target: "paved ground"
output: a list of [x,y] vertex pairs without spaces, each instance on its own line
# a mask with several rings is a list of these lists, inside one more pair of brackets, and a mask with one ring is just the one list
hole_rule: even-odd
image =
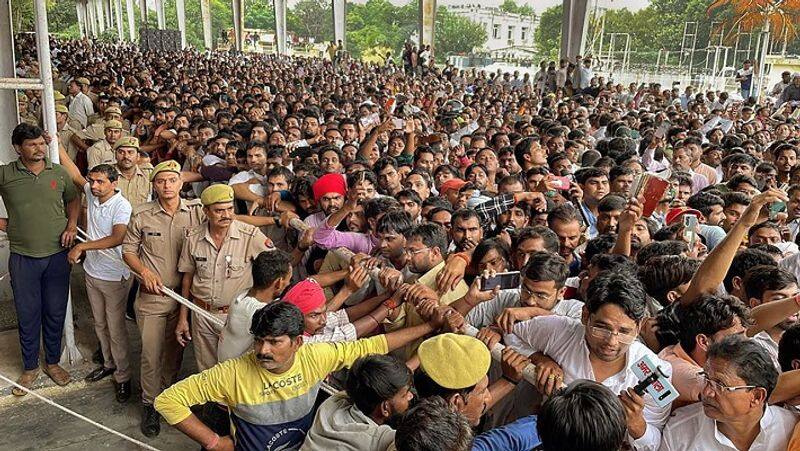
[[[42,373],[37,381],[37,393],[111,428],[163,450],[196,450],[200,447],[162,421],[162,433],[156,439],[148,439],[139,432],[140,409],[138,387],[139,358],[141,345],[135,323],[128,321],[128,326],[134,370],[135,394],[125,405],[115,402],[111,378],[92,384],[85,383],[82,378],[96,366],[90,361],[97,344],[93,329],[91,314],[85,294],[82,272],[78,266],[73,272],[73,301],[76,324],[76,342],[84,360],[67,368],[73,376],[74,382],[65,387],[58,387]],[[2,449],[10,451],[23,450],[49,450],[90,451],[98,449],[133,450],[138,447],[98,428],[75,418],[30,396],[19,398],[11,395],[9,385],[0,381],[0,435],[3,439]],[[17,331],[13,329],[0,332],[0,373],[15,381],[21,371],[21,365]],[[190,348],[184,355],[183,374],[189,374],[195,367],[193,355]],[[0,317],[13,315],[13,306],[9,300],[0,302]]]

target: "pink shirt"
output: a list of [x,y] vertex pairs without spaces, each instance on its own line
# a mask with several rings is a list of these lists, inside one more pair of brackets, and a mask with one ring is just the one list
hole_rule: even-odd
[[700,401],[699,400],[704,387],[704,380],[697,374],[703,370],[682,348],[680,344],[676,344],[665,348],[657,355],[662,359],[668,362],[672,365],[672,383],[681,395],[672,403],[672,407],[673,411],[677,408]]

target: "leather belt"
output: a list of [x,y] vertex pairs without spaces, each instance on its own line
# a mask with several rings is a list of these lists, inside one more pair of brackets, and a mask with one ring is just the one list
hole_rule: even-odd
[[228,312],[229,306],[214,307],[213,305],[202,300],[193,297],[192,300],[194,304],[198,306],[207,311],[218,314],[227,314]]

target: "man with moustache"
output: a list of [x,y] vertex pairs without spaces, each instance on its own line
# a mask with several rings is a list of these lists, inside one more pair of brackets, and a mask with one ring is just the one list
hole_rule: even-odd
[[[181,291],[183,296],[225,322],[229,305],[238,294],[252,286],[252,261],[262,252],[271,247],[272,243],[257,227],[235,220],[233,209],[234,191],[229,185],[217,184],[206,188],[200,196],[207,222],[187,232],[178,264],[178,271],[182,273]],[[189,326],[189,308],[181,306],[178,322],[175,332],[178,341],[183,347],[192,340],[199,371],[208,369],[217,363],[217,348],[222,328],[212,323],[202,316],[192,315],[191,332]]]
[[[156,401],[157,408],[171,424],[207,449],[239,450],[297,449],[301,446],[313,421],[314,405],[323,379],[330,373],[350,366],[358,359],[370,354],[385,354],[442,327],[444,320],[444,312],[434,315],[430,322],[386,334],[349,342],[303,344],[304,319],[299,307],[285,302],[272,302],[254,313],[250,329],[254,337],[253,351],[235,359],[230,359],[174,385],[161,394]],[[189,407],[208,402],[217,402],[229,406],[233,436],[219,436],[193,414]]]
[[[9,269],[16,309],[23,366],[23,372],[17,383],[27,388],[32,387],[39,374],[40,335],[44,339],[45,359],[44,372],[59,385],[66,385],[71,379],[69,373],[59,366],[63,325],[65,320],[69,287],[70,266],[67,259],[67,249],[75,239],[80,208],[80,197],[67,171],[60,165],[52,163],[47,156],[47,145],[44,133],[41,128],[21,122],[12,132],[11,141],[19,157],[17,161],[0,166],[0,192],[9,216],[0,220],[0,229],[8,234],[10,245]],[[11,391],[18,396],[26,395],[24,391],[15,388]]]
[[152,185],[147,174],[137,163],[139,156],[139,150],[140,146],[137,137],[121,137],[114,145],[116,162],[116,168],[119,173],[119,177],[117,187],[120,191],[125,199],[135,208],[149,201],[152,189]]

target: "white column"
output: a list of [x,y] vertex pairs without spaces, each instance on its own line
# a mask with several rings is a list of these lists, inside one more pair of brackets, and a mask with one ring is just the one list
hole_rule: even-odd
[[157,19],[158,29],[162,30],[165,29],[165,23],[164,4],[164,0],[155,0],[156,7]]
[[181,42],[181,47],[182,49],[186,48],[186,35],[185,4],[185,0],[176,0],[176,6],[177,16],[178,28],[180,32]]
[[128,23],[130,41],[133,42],[136,40],[135,31],[134,5],[134,0],[125,0],[126,4],[127,17]]
[[93,38],[97,36],[96,10],[92,0],[87,0],[84,4],[85,15],[87,19],[87,35]]
[[86,22],[84,14],[84,11],[82,7],[82,3],[80,0],[76,2],[76,10],[79,29],[80,35],[82,39],[87,35],[86,30]]
[[122,3],[121,5],[122,0],[115,0],[115,13],[116,25],[118,33],[119,40],[121,43],[124,39],[123,25],[122,14]]
[[420,29],[419,33],[420,41],[419,46],[430,45],[433,53],[434,45],[435,22],[437,2],[436,0],[420,0],[419,4],[420,6],[419,14],[420,20]]
[[234,46],[237,51],[243,51],[243,38],[244,34],[242,24],[243,5],[242,4],[242,0],[231,0],[232,5],[234,33]]
[[[6,163],[15,160],[17,156],[11,143],[11,136],[13,130],[19,122],[18,118],[17,101],[15,91],[8,89],[0,89],[0,105],[7,106],[0,109],[0,160]],[[10,12],[10,1],[0,1],[0,77],[7,78],[15,78],[15,61],[13,41],[12,24]],[[0,266],[7,270],[8,262],[0,262]]]
[[586,38],[586,34],[588,19],[588,0],[563,0],[563,7],[561,49],[561,58],[567,58],[571,60],[578,54],[583,56]]
[[346,38],[346,0],[333,0],[332,3],[334,30],[334,39],[337,46],[340,40],[345,48],[347,43]]
[[147,19],[148,15],[147,4],[147,0],[138,0],[139,4],[139,8],[141,25],[139,25],[143,28],[147,28]]
[[209,0],[200,0],[201,14],[202,21],[203,25],[204,44],[207,50],[212,50],[213,48],[212,28],[211,23],[211,13],[210,4]]
[[276,45],[278,54],[283,55],[287,54],[286,43],[286,0],[273,0],[274,10],[275,10],[276,28]]
[[102,33],[107,28],[105,18],[102,2],[102,0],[94,0],[95,9],[96,11],[96,15],[98,26],[98,35]]
[[113,28],[114,24],[113,19],[113,9],[111,4],[111,0],[100,0],[103,6],[104,14],[106,18],[106,24],[107,24],[106,28]]

